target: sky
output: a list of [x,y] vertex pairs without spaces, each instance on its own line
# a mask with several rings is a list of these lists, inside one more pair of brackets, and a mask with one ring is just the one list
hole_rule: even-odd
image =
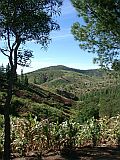
[[[19,66],[17,71],[19,75],[20,72],[22,68],[24,73],[29,72],[42,68],[50,66],[61,65],[66,65],[64,66],[80,69],[94,69],[99,67],[95,64],[93,64],[93,59],[95,56],[94,54],[90,53],[88,53],[80,49],[79,44],[74,38],[72,34],[71,33],[71,27],[73,24],[74,23],[78,21],[81,23],[83,23],[83,22],[82,18],[78,18],[77,13],[71,3],[70,0],[64,0],[63,5],[61,9],[61,14],[60,16],[56,18],[59,25],[60,25],[60,29],[61,30],[52,32],[51,35],[52,40],[48,47],[47,52],[40,48],[42,47],[40,45],[33,43],[35,42],[30,42],[26,43],[25,47],[31,50],[33,50],[34,58],[31,59],[31,63],[30,67],[25,67],[23,68]],[[0,54],[0,63],[6,64],[8,63],[8,60],[4,55]],[[0,43],[1,45],[1,41]]]

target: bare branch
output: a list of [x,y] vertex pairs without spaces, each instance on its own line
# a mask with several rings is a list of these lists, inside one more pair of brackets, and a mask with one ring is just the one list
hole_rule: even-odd
[[2,53],[3,54],[9,58],[9,54],[8,56],[5,52],[8,52],[8,50],[5,50],[0,48],[0,50]]

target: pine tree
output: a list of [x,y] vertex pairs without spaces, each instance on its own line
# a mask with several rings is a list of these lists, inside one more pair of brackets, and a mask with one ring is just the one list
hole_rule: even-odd
[[21,69],[21,83],[24,84],[24,78],[23,69]]
[[25,85],[28,85],[28,78],[26,74],[25,73],[25,77],[24,81]]

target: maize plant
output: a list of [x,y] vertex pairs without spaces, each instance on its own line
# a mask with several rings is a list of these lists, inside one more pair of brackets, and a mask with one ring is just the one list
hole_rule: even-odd
[[[79,147],[90,144],[93,146],[97,146],[97,145],[101,146],[106,145],[104,146],[113,145],[120,145],[120,115],[115,116],[117,117],[106,118],[108,117],[100,118],[98,121],[93,118],[83,124],[78,123],[71,119],[61,123],[61,124],[53,122],[49,122],[49,120],[47,119],[41,121],[37,121],[37,117],[33,118],[30,115],[27,119],[25,118],[21,118],[11,117],[11,144],[12,152],[16,153],[16,152],[20,154],[22,156],[27,155],[29,152],[34,151],[38,151],[42,153],[44,151],[50,149],[56,150],[60,150],[65,147],[73,148],[74,147]],[[0,139],[0,151],[3,151],[3,141],[4,137],[3,132],[3,126],[1,122],[0,131],[1,136]]]

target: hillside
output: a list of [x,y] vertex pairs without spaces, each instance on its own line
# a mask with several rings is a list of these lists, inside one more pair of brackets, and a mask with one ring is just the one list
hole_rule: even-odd
[[[117,114],[120,110],[119,105],[120,103],[118,99],[119,95],[119,85],[120,80],[119,75],[118,73],[114,73],[114,71],[105,72],[105,71],[93,69],[94,70],[80,70],[60,65],[56,66],[53,66],[41,69],[38,70],[27,74],[30,83],[34,84],[42,89],[64,97],[70,99],[72,99],[74,102],[71,108],[71,109],[74,113],[74,108],[80,109],[85,114],[88,110],[89,114],[94,107],[99,109],[100,111],[100,115],[109,115],[111,114],[109,108],[114,108],[113,113],[112,115]],[[89,117],[88,115],[85,116]]]
[[[86,117],[85,119],[94,116],[94,110],[99,110],[100,116],[105,115],[113,116],[120,112],[119,103],[120,105],[119,98],[120,89],[119,84],[119,77],[116,77],[111,74],[105,74],[104,72],[97,70],[87,70],[83,71],[70,68],[63,66],[53,66],[51,67],[44,68],[36,71],[19,76],[17,86],[14,92],[14,96],[13,97],[11,114],[23,116],[27,116],[29,113],[39,118],[50,118],[51,120],[64,119],[71,117],[71,116],[75,118],[79,119]],[[6,88],[6,82],[2,82],[3,80],[1,77],[0,86],[0,103],[1,105],[0,112],[3,113],[3,109],[2,107],[4,104]],[[25,84],[23,80],[26,76],[27,75],[29,83]],[[114,108],[111,114],[109,108]]]
[[96,75],[94,76],[102,76],[103,72],[101,70],[97,69],[82,70],[73,68],[67,67],[63,65],[56,65],[58,66],[53,66],[47,67],[40,69],[37,70],[30,73],[38,73],[42,71],[46,72],[45,71],[53,70],[57,70],[58,72],[58,70],[71,71],[81,73],[92,76]]
[[[118,72],[113,75],[112,72],[104,74],[93,75],[94,70],[90,71],[88,75],[84,73],[81,73],[73,69],[62,66],[55,67],[46,68],[29,73],[19,76],[13,91],[14,92],[11,105],[10,111],[12,123],[12,153],[19,153],[17,157],[27,156],[28,152],[33,151],[42,147],[42,151],[51,150],[55,151],[61,148],[66,150],[65,146],[70,147],[79,147],[87,145],[95,146],[98,145],[108,145],[113,144],[117,145],[119,136],[120,106],[120,80]],[[5,74],[0,75],[0,134],[3,135],[3,119],[5,99],[6,98],[7,78]],[[1,144],[1,152],[3,147],[3,139],[2,135],[0,140]],[[21,140],[22,138],[24,143],[21,146]],[[29,83],[25,80],[27,76]],[[15,134],[18,136],[14,138]]]
[[[73,94],[79,98],[81,94],[92,91],[96,89],[98,89],[102,87],[106,87],[106,85],[109,85],[109,78],[103,71],[95,69],[91,70],[82,70],[66,67],[67,66],[57,65],[59,66],[54,66],[48,67],[41,69],[35,71],[27,74],[27,75],[29,82],[29,83],[33,83],[38,85],[44,89],[60,94],[60,92],[65,91],[66,93],[70,92],[69,93]],[[111,82],[112,84],[112,79]]]
[[48,77],[47,76],[47,81],[49,81],[57,78],[63,76],[65,76],[66,73],[75,73],[82,76],[83,75],[91,76],[102,77],[104,73],[103,72],[103,71],[97,69],[83,70],[76,69],[67,67],[62,65],[57,65],[59,66],[53,66],[40,69],[37,70],[32,72],[29,72],[27,75],[29,79],[29,82],[34,82],[35,78],[36,78],[37,83],[41,83],[43,82],[38,80],[41,78],[42,78],[42,74],[46,74]]

